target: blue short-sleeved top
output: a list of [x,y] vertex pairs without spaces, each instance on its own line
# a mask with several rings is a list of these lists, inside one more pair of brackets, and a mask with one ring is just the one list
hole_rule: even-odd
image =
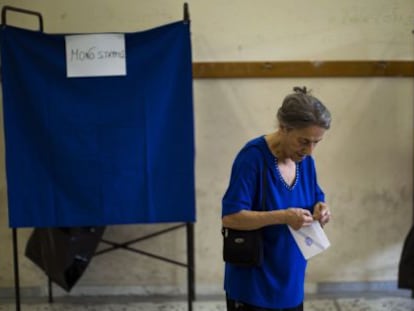
[[[308,156],[298,163],[297,180],[292,188],[285,184],[276,167],[275,160],[263,135],[248,142],[237,155],[233,164],[229,186],[222,199],[222,216],[238,212],[242,210],[261,209],[261,201],[263,177],[263,170],[265,171],[266,185],[265,190],[266,206],[267,210],[282,210],[291,207],[298,207],[307,209],[313,212],[313,206],[320,201],[324,201],[324,194],[318,185],[313,157]],[[262,266],[250,268],[238,267],[226,263],[225,270],[224,288],[229,298],[265,308],[285,308],[294,307],[303,302],[304,294],[304,280],[306,265],[306,261],[297,246],[286,224],[268,226],[264,228],[264,262]]]

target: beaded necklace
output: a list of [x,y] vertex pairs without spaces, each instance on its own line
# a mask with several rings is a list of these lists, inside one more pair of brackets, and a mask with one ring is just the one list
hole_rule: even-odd
[[280,180],[284,186],[287,190],[292,191],[295,187],[298,182],[299,178],[299,164],[297,163],[295,163],[296,167],[296,174],[294,182],[291,186],[287,184],[280,172],[278,166],[278,161],[277,157],[274,157],[275,166],[277,174]]

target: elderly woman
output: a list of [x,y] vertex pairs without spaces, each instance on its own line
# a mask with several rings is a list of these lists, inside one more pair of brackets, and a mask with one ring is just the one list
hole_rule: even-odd
[[[316,219],[324,226],[330,219],[330,211],[325,202],[324,194],[318,184],[314,161],[311,156],[315,147],[323,138],[325,131],[330,128],[331,116],[327,108],[316,98],[310,95],[305,88],[294,87],[294,93],[287,95],[277,113],[278,128],[275,132],[250,140],[238,154],[233,164],[229,186],[222,200],[222,223],[223,227],[241,230],[251,230],[263,228],[264,258],[262,265],[255,267],[241,267],[226,263],[224,284],[227,300],[227,310],[249,311],[270,310],[280,310],[299,311],[303,309],[305,268],[307,263],[290,233],[288,226],[296,230],[309,225]],[[259,203],[263,184],[264,184],[266,211],[260,211]],[[267,182],[262,182],[263,171]]]

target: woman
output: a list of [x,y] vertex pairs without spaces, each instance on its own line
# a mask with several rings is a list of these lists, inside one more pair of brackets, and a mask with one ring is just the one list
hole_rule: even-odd
[[[331,116],[326,107],[316,98],[310,95],[305,88],[294,87],[294,92],[286,97],[277,113],[278,128],[275,132],[250,140],[238,154],[233,164],[229,186],[222,200],[222,227],[244,230],[263,228],[264,252],[264,260],[262,266],[250,268],[239,267],[226,263],[224,286],[226,293],[228,311],[236,310],[241,311],[280,310],[298,311],[303,310],[304,282],[306,263],[289,230],[288,225],[297,230],[304,226],[309,226],[314,220],[318,220],[322,226],[330,221],[330,211],[324,200],[324,194],[318,185],[312,151],[323,138],[325,131],[330,128]],[[266,211],[259,211],[263,182],[261,177],[264,169],[267,182],[265,188],[266,193],[265,198]]]

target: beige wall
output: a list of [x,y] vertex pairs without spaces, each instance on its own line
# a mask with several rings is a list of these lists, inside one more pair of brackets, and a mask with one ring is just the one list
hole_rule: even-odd
[[[294,85],[306,85],[314,90],[314,94],[326,103],[333,113],[333,126],[315,153],[321,186],[325,189],[334,217],[326,230],[332,245],[327,252],[311,260],[307,275],[308,288],[323,282],[355,282],[396,281],[402,242],[412,223],[413,122],[414,82],[412,78],[330,79],[290,79],[194,80],[196,147],[197,221],[195,230],[197,294],[221,293],[223,264],[221,258],[220,201],[227,185],[231,164],[236,152],[250,138],[272,131],[275,125],[274,114],[283,97]],[[194,61],[293,60],[414,60],[414,39],[411,31],[414,27],[414,2],[410,0],[351,0],[347,1],[265,0],[250,1],[244,0],[211,1],[189,0]],[[177,20],[182,18],[182,1],[84,0],[59,1],[51,0],[0,0],[0,5],[11,5],[38,11],[43,14],[46,32],[53,33],[139,31]],[[73,293],[186,292],[186,275],[184,269],[126,252],[118,251],[94,259]],[[1,166],[0,177],[0,288],[13,288],[11,232],[8,228],[4,166],[4,141],[0,145]],[[142,248],[185,261],[185,230],[141,244]],[[21,287],[45,289],[46,277],[22,254],[30,229],[20,229],[19,234],[20,249]],[[164,226],[113,226],[107,228],[106,238],[123,241]],[[9,14],[9,24],[37,28],[37,20]]]

